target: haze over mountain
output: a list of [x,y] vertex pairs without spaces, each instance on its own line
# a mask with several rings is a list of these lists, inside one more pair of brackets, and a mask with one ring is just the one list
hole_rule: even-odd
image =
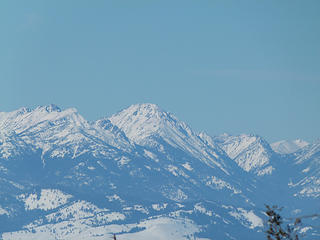
[[272,149],[276,152],[283,154],[289,154],[295,152],[300,149],[308,145],[309,143],[305,141],[300,139],[290,141],[286,140],[279,141],[271,144]]
[[[263,213],[264,204],[278,204],[285,207],[284,213],[293,218],[301,212],[319,211],[320,181],[320,141],[308,144],[301,140],[295,148],[279,148],[280,144],[271,145],[261,136],[244,134],[237,136],[228,135],[210,136],[204,132],[198,133],[171,113],[167,112],[154,104],[136,104],[113,115],[91,122],[84,119],[74,108],[63,110],[55,105],[41,106],[34,109],[22,108],[12,112],[0,112],[0,221],[0,233],[3,239],[105,239],[117,233],[119,239],[248,239],[264,239],[263,224],[265,217]],[[306,223],[300,230],[307,233],[305,240],[310,236],[319,236],[319,230]]]

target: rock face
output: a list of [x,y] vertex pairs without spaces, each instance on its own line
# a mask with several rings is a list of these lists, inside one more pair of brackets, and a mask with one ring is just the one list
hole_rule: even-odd
[[[304,146],[293,154],[276,153],[262,137],[255,135],[245,135],[236,136],[224,135],[212,137],[203,132],[198,134],[188,125],[154,104],[136,104],[110,117],[106,117],[94,122],[88,122],[74,109],[63,110],[54,105],[38,107],[34,109],[22,108],[12,112],[0,113],[0,234],[3,239],[105,239],[117,234],[119,239],[235,239],[244,239],[250,236],[255,239],[264,239],[262,209],[265,204],[276,204],[278,200],[285,206],[288,214],[294,214],[308,202],[308,207],[316,209],[320,191],[320,153],[319,142]],[[318,230],[311,227],[306,230],[316,235]],[[281,198],[273,197],[281,192]]]

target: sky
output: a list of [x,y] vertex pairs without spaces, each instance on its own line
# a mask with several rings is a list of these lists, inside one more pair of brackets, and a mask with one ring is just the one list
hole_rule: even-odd
[[208,134],[215,135],[227,132],[231,134],[252,133],[261,135],[271,142],[285,139],[292,140],[298,138],[313,141],[320,137],[320,1],[274,0],[251,1],[225,0],[178,1],[128,0],[65,1],[1,0],[0,8],[0,111],[12,111],[24,106],[31,107],[53,103],[64,109],[74,106],[88,121],[111,115],[133,104],[140,103],[154,103],[174,114],[197,131],[205,130]]

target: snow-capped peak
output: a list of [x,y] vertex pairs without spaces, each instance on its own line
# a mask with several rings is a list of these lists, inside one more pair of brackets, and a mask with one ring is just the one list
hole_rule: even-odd
[[20,133],[33,126],[47,122],[52,122],[56,121],[60,119],[64,119],[68,118],[71,121],[76,125],[82,125],[88,122],[79,114],[75,108],[72,108],[61,111],[61,109],[55,105],[52,104],[47,106],[41,106],[37,107],[33,110],[26,108],[21,108],[15,111],[11,112],[0,112],[0,129],[13,130],[17,133]]
[[226,172],[225,165],[222,160],[225,156],[221,157],[224,151],[219,152],[218,150],[211,147],[209,153],[207,150],[209,145],[204,142],[187,124],[177,119],[174,115],[163,110],[155,104],[136,104],[110,117],[109,120],[123,131],[130,140],[140,145],[147,146],[152,146],[159,141],[155,140],[156,139],[160,138],[168,144],[174,147],[189,153],[191,155],[208,163],[217,166]]
[[[34,147],[34,149],[42,149],[42,155],[48,154],[52,157],[62,157],[68,154],[74,157],[79,156],[89,151],[89,149],[95,149],[95,154],[101,154],[105,152],[105,148],[111,146],[129,151],[131,146],[125,135],[110,123],[109,129],[103,125],[103,121],[100,122],[101,126],[95,123],[91,124],[81,116],[75,108],[70,108],[63,111],[55,105],[52,104],[47,106],[39,106],[32,110],[26,108],[22,108],[16,111],[5,113],[0,113],[0,131],[7,134],[13,133],[26,143]],[[7,152],[13,152],[9,147],[4,150]]]
[[[129,138],[141,144],[144,139],[152,135],[159,134],[166,138],[168,137],[170,138],[177,133],[171,132],[166,132],[180,127],[186,130],[186,134],[192,134],[191,129],[184,123],[180,122],[171,114],[162,110],[161,108],[154,104],[148,104],[139,104],[133,105],[126,109],[110,117],[111,123],[117,126],[124,131]],[[164,134],[171,134],[167,136]]]
[[45,111],[49,113],[54,112],[61,112],[61,110],[57,105],[53,104],[50,104],[46,106],[40,106],[36,108],[36,110],[43,111]]
[[276,142],[271,144],[272,149],[276,152],[280,153],[281,154],[289,154],[295,152],[304,147],[308,145],[309,143],[305,141],[300,139],[289,141],[291,140],[284,140]]

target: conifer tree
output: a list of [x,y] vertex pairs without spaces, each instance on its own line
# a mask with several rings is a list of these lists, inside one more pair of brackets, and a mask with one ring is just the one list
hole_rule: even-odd
[[282,210],[276,206],[271,207],[267,205],[266,206],[267,210],[265,212],[268,217],[268,221],[267,222],[268,228],[266,232],[267,234],[267,239],[270,240],[285,240],[283,239],[290,240],[299,240],[298,234],[296,233],[295,228],[297,225],[301,223],[301,221],[298,217],[295,221],[293,225],[292,224],[288,224],[284,229],[283,224],[283,220],[282,216],[277,212]]

